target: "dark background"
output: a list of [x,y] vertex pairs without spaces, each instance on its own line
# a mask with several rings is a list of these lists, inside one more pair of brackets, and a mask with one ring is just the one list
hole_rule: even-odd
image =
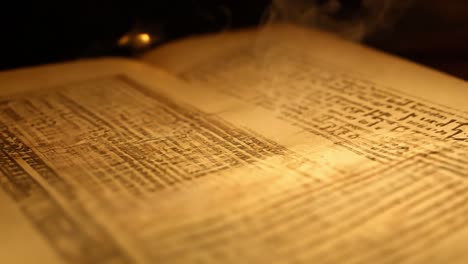
[[[120,37],[129,32],[149,32],[158,39],[152,47],[189,35],[207,32],[215,32],[231,28],[237,28],[258,25],[271,1],[263,0],[190,0],[154,1],[142,0],[133,1],[87,0],[70,0],[61,2],[49,1],[3,1],[0,13],[1,42],[0,57],[0,70],[82,58],[113,55],[122,56],[133,56],[142,51],[129,47],[123,47],[116,45]],[[412,6],[390,27],[383,27],[364,38],[365,43],[382,50],[408,58],[468,80],[468,0],[415,0]],[[359,9],[361,0],[343,0],[344,5],[352,9]]]

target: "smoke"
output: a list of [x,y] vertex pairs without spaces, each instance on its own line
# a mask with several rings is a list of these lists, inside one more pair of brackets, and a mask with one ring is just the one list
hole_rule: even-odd
[[387,27],[391,27],[394,23],[404,12],[410,6],[413,1],[409,0],[273,0],[271,5],[265,15],[264,23],[267,24],[280,22],[297,24],[309,27],[317,27],[325,30],[334,32],[345,38],[358,41],[369,35],[377,30]]

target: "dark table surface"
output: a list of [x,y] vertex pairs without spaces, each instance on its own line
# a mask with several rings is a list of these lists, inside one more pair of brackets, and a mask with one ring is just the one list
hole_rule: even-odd
[[[96,1],[86,0],[76,1],[12,1],[3,4],[0,25],[2,36],[0,55],[0,70],[89,57],[110,56],[132,56],[141,51],[116,45],[119,39],[128,32],[136,31],[149,32],[160,37],[155,46],[184,37],[189,35],[258,25],[265,16],[265,11],[272,2],[264,0],[183,0],[161,1],[154,0],[116,1],[104,0]],[[406,8],[394,22],[380,27],[365,36],[363,40],[367,45],[404,57],[468,80],[468,0],[414,0],[412,5]],[[364,14],[361,0],[340,1],[349,11],[344,19],[348,19],[356,14]],[[327,0],[309,0],[310,5],[323,5]]]

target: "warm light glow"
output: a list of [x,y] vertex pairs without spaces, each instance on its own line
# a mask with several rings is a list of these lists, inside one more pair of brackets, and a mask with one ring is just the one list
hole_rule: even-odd
[[152,37],[147,33],[128,33],[120,38],[118,41],[118,45],[121,46],[126,46],[136,48],[141,48],[149,46],[153,41]]
[[127,44],[130,42],[130,38],[129,35],[125,35],[119,39],[118,44],[121,46],[129,45]]
[[137,39],[143,44],[147,44],[151,42],[151,38],[149,34],[145,33],[141,33],[137,35]]

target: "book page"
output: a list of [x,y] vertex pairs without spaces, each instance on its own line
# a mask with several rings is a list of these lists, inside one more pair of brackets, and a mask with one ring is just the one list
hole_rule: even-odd
[[[289,253],[289,243],[298,238],[296,233],[287,231],[304,220],[286,221],[284,217],[307,210],[298,204],[299,212],[290,206],[289,199],[295,203],[312,198],[307,195],[312,189],[325,187],[332,180],[346,180],[348,173],[338,173],[347,168],[365,171],[373,168],[358,165],[363,158],[338,148],[316,136],[302,133],[300,129],[271,115],[265,110],[207,87],[190,86],[156,68],[129,61],[109,59],[95,61],[71,63],[0,73],[0,119],[0,170],[1,196],[0,245],[2,261],[10,263],[85,263],[176,263],[197,262],[208,263],[248,261],[259,262],[288,262],[295,257]],[[307,146],[314,146],[314,151],[320,154],[321,160],[308,159],[315,156]],[[295,252],[309,252],[291,244]],[[265,254],[273,248],[279,248],[275,254]],[[316,226],[306,224],[305,228],[314,230]],[[339,166],[328,162],[339,159]]]
[[[109,59],[96,61],[72,63],[1,73],[0,118],[0,215],[0,255],[3,263],[91,263],[172,263],[197,260],[217,261],[216,247],[202,251],[198,249],[212,236],[202,236],[197,243],[191,244],[188,237],[199,236],[200,228],[212,228],[205,221],[222,216],[234,209],[266,198],[270,191],[280,193],[284,188],[272,188],[282,181],[297,184],[305,177],[296,173],[289,178],[275,177],[282,170],[289,174],[287,167],[307,160],[296,156],[291,150],[260,133],[260,126],[245,118],[245,111],[250,112],[249,106],[208,89],[194,89],[161,71],[135,62]],[[292,129],[275,134],[278,140],[286,138]],[[272,129],[278,125],[274,119],[270,124],[261,124]],[[247,195],[260,190],[259,194]]]
[[[467,195],[468,159],[468,86],[466,82],[398,58],[387,55],[356,44],[349,43],[324,33],[287,26],[274,26],[262,30],[241,32],[194,38],[168,45],[146,55],[145,60],[165,68],[191,83],[211,87],[228,96],[264,110],[266,119],[274,118],[298,129],[303,136],[316,139],[291,148],[316,164],[305,170],[309,175],[319,176],[325,182],[305,187],[303,192],[274,204],[270,217],[279,219],[276,223],[284,232],[279,232],[274,224],[269,225],[266,237],[271,240],[273,252],[288,252],[289,260],[304,263],[466,263],[468,256],[465,249],[468,242],[467,222],[468,218]],[[327,155],[338,150],[341,155]]]

